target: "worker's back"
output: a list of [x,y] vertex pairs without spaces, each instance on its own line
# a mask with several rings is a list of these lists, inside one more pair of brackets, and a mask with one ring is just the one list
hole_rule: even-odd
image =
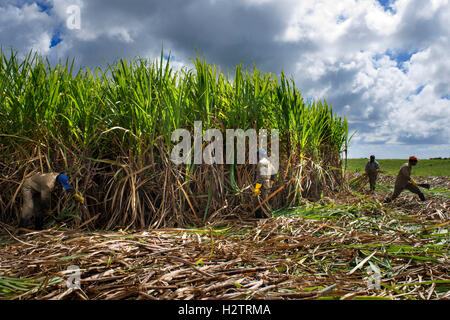
[[400,187],[404,187],[410,181],[411,169],[411,168],[408,163],[406,163],[402,165],[396,178],[395,185]]
[[53,173],[39,174],[39,173],[27,178],[24,182],[23,187],[26,188],[30,189],[35,192],[41,192],[42,190],[46,190],[51,191],[54,189],[57,176],[60,174],[56,173]]
[[273,165],[267,157],[263,157],[258,163],[257,168],[257,181],[262,184],[265,188],[271,188],[272,183],[271,180],[272,176],[276,174],[276,171]]

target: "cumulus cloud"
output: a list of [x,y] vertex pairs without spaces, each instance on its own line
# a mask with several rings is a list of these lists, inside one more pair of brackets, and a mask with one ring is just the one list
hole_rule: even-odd
[[44,54],[48,54],[50,47],[52,34],[52,30],[55,25],[53,20],[46,13],[42,12],[36,3],[25,4],[20,8],[14,6],[11,1],[0,7],[0,44],[5,51],[10,47],[14,47],[22,53],[35,49]]
[[[317,0],[191,0],[153,1],[137,0],[128,2],[117,0],[48,0],[44,1],[6,0],[0,6],[0,43],[3,48],[13,46],[23,53],[33,48],[55,61],[67,57],[75,57],[79,64],[92,67],[124,57],[129,58],[139,56],[153,59],[158,57],[162,46],[174,56],[177,68],[187,65],[197,50],[211,62],[231,70],[239,63],[277,74],[282,70],[291,75],[302,92],[307,98],[326,99],[335,110],[348,116],[351,130],[358,130],[351,144],[350,156],[359,157],[378,152],[377,157],[407,157],[413,150],[418,157],[449,156],[450,141],[450,61],[447,57],[450,48],[449,37],[450,4],[448,0],[393,0],[387,1]],[[67,7],[75,4],[81,8],[81,29],[71,31],[66,25]]]
[[449,1],[434,1],[430,3],[419,1],[397,1],[392,4],[392,10],[386,10],[376,2],[365,2],[341,1],[334,7],[331,1],[319,1],[313,5],[303,2],[287,29],[284,41],[291,42],[306,37],[316,45],[317,50],[312,52],[301,52],[296,67],[297,83],[306,95],[325,98],[338,110],[348,114],[351,128],[359,131],[352,144],[351,155],[362,156],[377,145],[395,145],[396,155],[386,149],[381,156],[390,157],[405,157],[420,145],[423,151],[426,145],[441,145],[441,150],[431,148],[423,153],[430,157],[450,150],[449,137],[450,104],[448,98],[450,79],[450,61],[444,57],[449,49],[449,30],[446,25],[449,17]]

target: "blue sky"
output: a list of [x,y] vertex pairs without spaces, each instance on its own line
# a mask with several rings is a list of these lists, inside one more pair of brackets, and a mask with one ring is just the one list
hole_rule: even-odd
[[[188,67],[197,50],[210,62],[229,70],[242,61],[244,65],[255,66],[261,71],[279,74],[282,69],[294,79],[297,86],[306,98],[326,99],[338,113],[347,115],[352,132],[357,131],[350,145],[350,157],[366,157],[373,153],[379,158],[406,158],[413,154],[421,158],[450,156],[450,62],[448,58],[450,33],[450,4],[448,0],[320,0],[189,0],[154,1],[138,0],[126,1],[114,0],[48,0],[44,1],[6,0],[0,4],[0,44],[3,49],[13,47],[23,54],[33,49],[55,62],[67,57],[75,58],[78,66],[100,66],[122,57],[131,58],[138,56],[154,59],[159,57],[162,44],[167,53],[171,51],[175,68]],[[75,30],[67,28],[68,8],[73,4],[81,9],[81,29]]]
[[[37,1],[35,2],[39,8],[40,11],[43,12],[49,12],[53,7],[51,3],[50,2],[42,1]],[[32,1],[29,2],[32,3]]]
[[395,11],[392,5],[395,3],[395,0],[378,0],[379,4],[383,7],[385,11],[389,11],[393,13],[395,13]]

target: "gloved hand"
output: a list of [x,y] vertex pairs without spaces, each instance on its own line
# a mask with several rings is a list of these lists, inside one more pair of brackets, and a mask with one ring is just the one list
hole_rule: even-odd
[[261,190],[260,189],[262,185],[263,184],[258,183],[257,182],[254,190],[254,194],[255,196],[259,196],[261,194]]
[[78,192],[74,194],[74,198],[81,203],[84,204],[85,200],[83,196],[82,196]]
[[418,187],[418,185],[411,177],[410,182],[410,183],[414,185],[416,187]]

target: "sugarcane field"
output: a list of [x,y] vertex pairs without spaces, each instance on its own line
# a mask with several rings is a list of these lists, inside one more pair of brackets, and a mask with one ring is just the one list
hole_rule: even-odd
[[[37,53],[31,52],[22,58],[16,51],[6,52],[3,47],[0,59],[0,300],[450,300],[450,184],[450,159],[423,160],[417,154],[396,163],[390,172],[385,171],[389,160],[378,159],[375,155],[359,161],[348,159],[347,152],[353,136],[345,114],[337,113],[327,101],[305,98],[291,78],[282,72],[279,76],[239,65],[227,72],[197,55],[191,69],[174,69],[165,54],[152,61],[143,58],[121,59],[104,67],[75,69],[73,59],[54,65]],[[425,163],[440,164],[439,177],[425,171]]]

